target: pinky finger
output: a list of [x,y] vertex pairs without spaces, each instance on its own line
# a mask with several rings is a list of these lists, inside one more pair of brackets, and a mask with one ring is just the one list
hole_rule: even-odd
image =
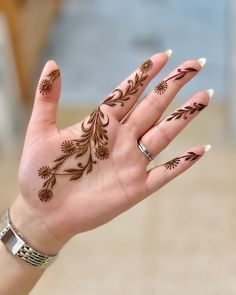
[[211,145],[208,145],[200,147],[196,147],[173,159],[160,166],[151,169],[148,173],[146,184],[148,195],[154,192],[184,172],[188,169],[200,159],[206,152],[210,150]]

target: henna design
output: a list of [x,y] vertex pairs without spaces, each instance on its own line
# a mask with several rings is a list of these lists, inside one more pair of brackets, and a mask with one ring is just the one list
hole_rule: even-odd
[[140,70],[142,73],[146,73],[150,71],[153,67],[153,63],[150,59],[146,61],[140,66]]
[[[109,158],[110,154],[108,147],[107,148],[108,142],[107,127],[109,124],[109,117],[103,113],[100,105],[89,117],[88,119],[82,122],[82,136],[78,139],[67,140],[61,143],[61,150],[62,154],[57,157],[54,161],[54,165],[52,167],[46,166],[41,167],[38,171],[38,176],[45,180],[46,179],[38,193],[38,198],[43,202],[49,202],[53,197],[53,188],[57,181],[57,176],[70,176],[69,181],[80,179],[85,173],[88,174],[92,171],[93,165],[97,163],[97,160],[105,160]],[[118,88],[113,91],[112,94],[105,99],[102,104],[112,107],[119,105],[123,107],[125,102],[129,100],[134,94],[136,94],[143,85],[148,76],[146,73],[152,70],[153,64],[152,60],[148,60],[139,67],[140,73],[135,74],[134,80],[130,79],[127,81],[128,85],[124,91]],[[67,160],[73,156],[77,161],[77,167],[65,169],[62,168]],[[83,156],[83,163],[81,162]]]
[[167,90],[168,86],[168,81],[173,79],[173,81],[179,80],[183,78],[187,73],[192,72],[198,72],[195,68],[189,67],[185,69],[184,70],[180,69],[177,70],[178,73],[172,76],[167,79],[162,81],[154,88],[154,92],[161,95],[162,94]]
[[201,103],[197,103],[195,102],[194,101],[193,106],[186,106],[182,109],[179,109],[173,113],[170,117],[167,118],[167,121],[170,121],[175,118],[175,120],[179,119],[183,117],[183,119],[187,120],[188,119],[188,115],[194,114],[195,112],[199,112],[203,110],[203,109],[208,106]]
[[132,95],[136,94],[141,86],[143,86],[143,82],[147,79],[148,75],[143,75],[146,73],[151,70],[153,66],[153,61],[149,60],[145,62],[139,67],[140,72],[141,70],[141,76],[137,73],[136,73],[134,81],[130,79],[127,81],[128,85],[124,93],[121,89],[115,89],[112,93],[103,103],[104,104],[110,106],[114,106],[117,104],[121,104],[119,105],[124,106],[124,102],[130,99]]
[[201,156],[193,152],[189,152],[185,155],[180,157],[177,157],[169,161],[164,164],[165,168],[171,170],[177,167],[179,164],[182,158],[183,159],[186,161],[193,161],[199,158]]
[[52,71],[46,76],[50,78],[48,79],[44,79],[40,82],[39,87],[39,91],[42,95],[46,95],[52,91],[53,82],[60,76],[60,70],[58,69],[56,69]]

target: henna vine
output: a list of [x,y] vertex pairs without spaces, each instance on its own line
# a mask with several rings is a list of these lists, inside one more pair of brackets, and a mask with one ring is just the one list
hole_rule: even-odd
[[186,161],[193,161],[199,158],[201,156],[193,152],[188,152],[187,155],[181,156],[182,157],[177,157],[171,160],[164,164],[165,168],[170,170],[176,168],[180,163],[181,159],[184,159]]
[[193,106],[185,106],[183,109],[179,109],[173,113],[170,117],[167,118],[167,121],[171,121],[173,119],[177,120],[178,119],[182,118],[186,120],[187,120],[188,116],[186,115],[190,115],[193,114],[198,111],[199,112],[203,110],[203,109],[208,106],[201,103],[198,103],[194,102]]
[[177,70],[178,73],[170,77],[165,80],[161,81],[154,89],[154,92],[161,95],[162,94],[167,90],[168,86],[168,81],[173,79],[173,81],[179,80],[183,78],[187,73],[192,72],[197,72],[197,70],[195,68],[189,67],[185,69],[184,70],[180,69]]
[[46,76],[50,78],[48,79],[44,79],[40,82],[39,86],[39,90],[42,95],[46,95],[52,91],[53,83],[60,75],[60,70],[58,69],[56,69],[52,71]]
[[[107,144],[108,145],[107,127],[109,124],[109,117],[103,113],[100,106],[89,116],[89,118],[82,122],[82,136],[78,139],[67,140],[61,143],[61,150],[62,154],[54,160],[54,164],[52,167],[46,166],[41,167],[38,171],[38,176],[45,180],[41,188],[38,193],[38,198],[43,202],[47,202],[51,200],[53,196],[53,188],[57,181],[57,176],[70,176],[69,181],[80,179],[85,174],[89,174],[98,160],[105,160],[109,158],[110,154]],[[134,94],[136,94],[143,85],[148,76],[147,73],[153,68],[153,62],[150,59],[142,64],[139,68],[140,73],[135,74],[134,80],[130,79],[127,81],[128,85],[124,91],[120,89],[115,89],[110,96],[105,99],[102,104],[112,107],[118,105],[123,107],[125,102],[129,100]],[[76,168],[62,169],[67,159],[73,157],[77,160],[77,164]],[[40,83],[47,83],[44,80]]]

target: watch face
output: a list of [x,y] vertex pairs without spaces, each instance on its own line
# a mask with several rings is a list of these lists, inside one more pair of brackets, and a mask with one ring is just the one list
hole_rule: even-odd
[[2,238],[1,240],[5,245],[8,250],[14,255],[20,250],[25,243],[21,238],[17,236],[15,232],[13,231],[11,227],[10,227]]
[[9,229],[4,235],[1,240],[3,240],[1,241],[5,244],[9,243],[12,238],[13,236],[14,238],[14,233],[13,232],[9,227]]

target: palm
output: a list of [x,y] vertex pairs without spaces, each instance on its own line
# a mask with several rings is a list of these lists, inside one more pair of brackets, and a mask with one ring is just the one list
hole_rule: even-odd
[[[72,236],[76,233],[94,228],[110,220],[135,204],[188,168],[203,152],[202,148],[197,148],[189,154],[176,158],[175,161],[148,171],[146,168],[149,161],[140,151],[137,147],[137,141],[141,138],[153,155],[161,151],[187,124],[186,114],[194,116],[207,105],[203,104],[210,99],[205,92],[199,93],[188,102],[198,108],[189,106],[178,113],[177,124],[173,119],[175,115],[155,127],[155,123],[178,91],[200,68],[199,62],[190,61],[183,65],[183,69],[176,70],[165,80],[158,84],[142,103],[136,107],[127,119],[127,115],[134,106],[145,87],[167,62],[168,58],[167,54],[157,54],[145,63],[116,89],[111,94],[98,108],[83,121],[66,129],[58,131],[56,125],[56,108],[60,93],[60,85],[59,72],[54,63],[49,63],[43,72],[33,111],[27,134],[19,172],[20,191],[26,202],[44,221],[51,230],[58,236]],[[184,113],[186,120],[179,120]],[[173,84],[168,91],[168,82]],[[174,172],[168,170],[178,167]],[[181,163],[181,158],[186,161]]]
[[[90,154],[90,150],[76,160],[76,153],[70,155],[55,173],[56,183],[53,187],[53,196],[51,200],[48,200],[47,207],[57,208],[56,214],[61,217],[54,218],[59,223],[63,222],[69,231],[85,231],[104,223],[113,218],[136,203],[138,196],[143,196],[145,189],[145,183],[146,171],[144,167],[146,164],[136,146],[132,134],[127,126],[121,124],[114,118],[110,116],[107,131],[109,142],[107,146],[109,150],[109,158],[105,159],[99,158],[93,153]],[[50,180],[50,177],[44,179],[37,177],[39,167],[46,167],[46,164],[51,163],[55,166],[58,162],[54,160],[67,155],[62,153],[59,147],[65,142],[70,143],[72,139],[81,138],[81,123],[74,126],[70,127],[59,132],[55,130],[43,135],[36,132],[28,131],[32,134],[28,134],[22,158],[22,164],[19,172],[22,195],[34,206],[35,202],[35,194],[43,184]],[[78,163],[83,163],[84,168],[87,164],[91,155],[93,160],[91,171],[86,168],[84,172],[86,178],[82,175],[79,179],[69,180],[76,175],[77,170],[83,170],[78,167]],[[29,182],[29,175],[33,177]],[[88,117],[84,122],[88,121]]]

